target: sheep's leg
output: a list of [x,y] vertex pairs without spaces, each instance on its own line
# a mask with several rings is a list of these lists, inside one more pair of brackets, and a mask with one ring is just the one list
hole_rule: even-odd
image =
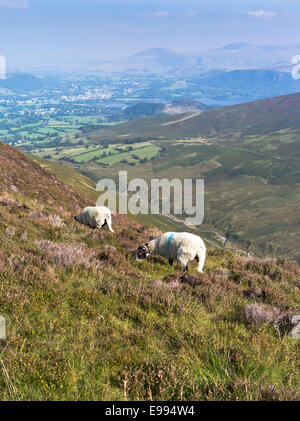
[[205,253],[206,252],[197,254],[196,258],[198,261],[198,265],[197,270],[199,273],[203,273],[203,269],[205,261]]
[[168,261],[170,266],[173,266],[174,259],[171,257],[170,256]]
[[106,222],[108,226],[108,228],[110,232],[114,232],[114,231],[111,225],[111,218],[107,218],[106,221]]
[[188,272],[188,264],[183,264],[182,267],[183,272]]
[[180,263],[182,267],[182,271],[186,272],[187,270],[188,272],[188,264],[190,260],[186,255],[179,250],[178,255],[177,253],[177,258],[176,260]]
[[180,262],[182,266],[182,271],[184,272],[188,272],[188,260],[182,259],[180,259]]

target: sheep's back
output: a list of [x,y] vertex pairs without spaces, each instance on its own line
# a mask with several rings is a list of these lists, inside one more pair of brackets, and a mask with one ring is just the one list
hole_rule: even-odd
[[189,251],[193,254],[195,250],[196,251],[201,250],[205,250],[205,245],[203,241],[199,236],[189,233],[177,233],[167,232],[160,237],[159,246],[160,253],[166,257],[171,256],[176,257],[177,253],[179,249]]

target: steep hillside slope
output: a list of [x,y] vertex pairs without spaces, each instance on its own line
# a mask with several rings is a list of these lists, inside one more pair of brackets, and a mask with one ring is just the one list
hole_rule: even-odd
[[51,205],[60,205],[64,202],[66,208],[73,210],[81,206],[85,203],[80,195],[58,180],[56,176],[46,171],[39,165],[30,159],[13,147],[7,145],[0,142],[0,190],[2,194],[5,192],[22,196],[23,200],[28,201],[36,200],[40,203],[44,202],[44,206]]
[[[129,251],[143,241],[159,234],[157,230],[146,228],[124,216],[113,215],[114,235],[105,229],[95,231],[76,223],[72,217],[79,208],[94,201],[78,193],[12,147],[0,144],[0,314],[6,318],[7,340],[0,343],[0,398],[10,400],[124,400],[138,399],[161,400],[167,399],[284,400],[299,399],[299,342],[289,336],[291,316],[300,312],[299,291],[300,268],[289,260],[250,260],[221,251],[209,250],[204,276],[182,275],[177,265],[172,269],[165,260],[157,258],[138,263]],[[277,332],[273,327],[273,321],[277,321]]]

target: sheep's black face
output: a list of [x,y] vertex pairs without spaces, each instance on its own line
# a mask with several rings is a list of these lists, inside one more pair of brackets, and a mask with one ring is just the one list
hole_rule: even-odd
[[149,250],[149,248],[147,244],[141,246],[139,246],[137,252],[137,259],[144,259],[148,257],[150,253]]

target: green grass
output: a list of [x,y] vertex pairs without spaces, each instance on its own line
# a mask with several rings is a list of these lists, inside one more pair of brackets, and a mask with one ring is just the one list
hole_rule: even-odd
[[92,149],[92,151],[91,152],[87,152],[87,151],[77,155],[72,155],[72,159],[77,163],[85,163],[97,158],[103,154],[103,152],[102,150],[98,148],[99,149]]
[[145,158],[151,159],[158,155],[161,149],[159,146],[154,145],[149,142],[140,142],[127,145],[117,144],[102,148],[96,147],[94,146],[80,147],[55,148],[51,147],[49,148],[43,147],[32,151],[32,153],[41,156],[51,155],[52,159],[57,160],[65,158],[71,159],[74,164],[85,164],[94,161],[99,164],[113,165],[120,162],[125,159],[129,162],[133,162],[137,163],[141,160]]
[[119,152],[121,153],[114,154],[110,156],[108,156],[104,158],[98,159],[97,162],[100,163],[105,164],[112,165],[121,161],[122,160],[126,159],[130,159],[132,157],[132,153],[128,152]]
[[148,158],[149,159],[153,158],[157,156],[161,148],[155,145],[151,145],[134,151],[134,154],[140,159]]

